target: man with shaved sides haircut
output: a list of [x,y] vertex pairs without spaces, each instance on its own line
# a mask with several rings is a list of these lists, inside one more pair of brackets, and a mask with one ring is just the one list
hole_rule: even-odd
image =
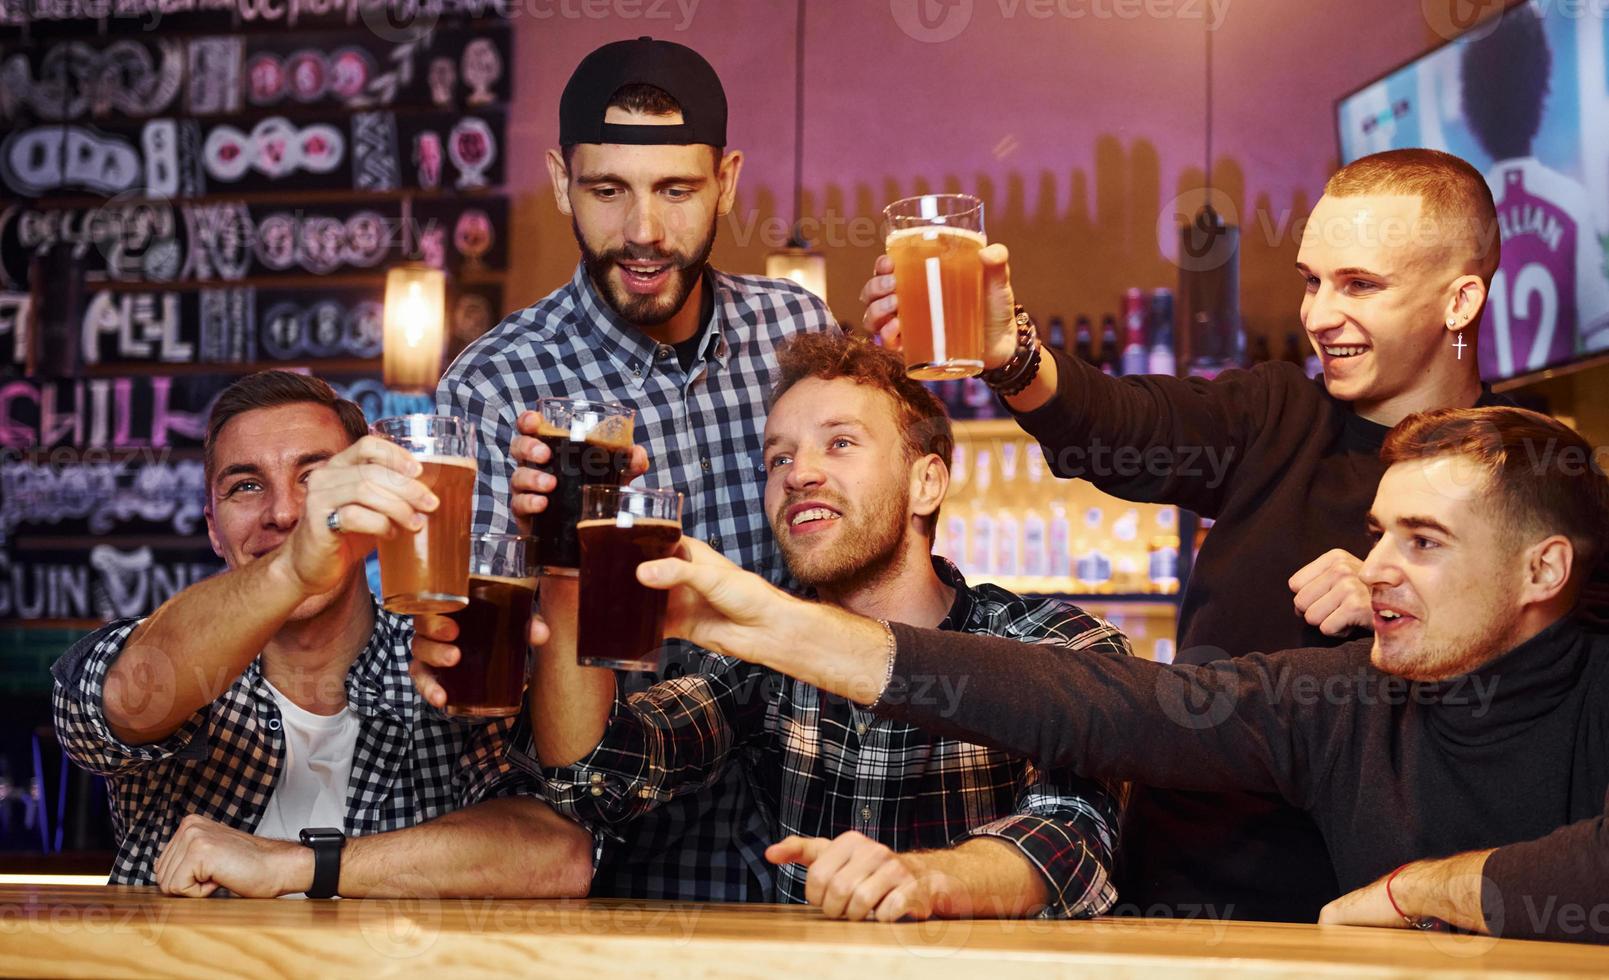
[[[1041,350],[1034,331],[1018,328],[1005,246],[994,243],[983,251],[988,301],[988,374],[1022,427],[1040,442],[1056,475],[1084,479],[1122,499],[1180,505],[1216,522],[1196,560],[1180,609],[1178,663],[1199,664],[1258,651],[1333,646],[1369,628],[1369,600],[1358,571],[1369,546],[1363,518],[1384,468],[1377,454],[1389,428],[1413,412],[1499,403],[1481,384],[1474,349],[1489,284],[1500,259],[1492,196],[1478,171],[1456,157],[1431,150],[1399,150],[1363,158],[1333,175],[1304,230],[1295,271],[1302,286],[1301,322],[1324,367],[1323,380],[1310,380],[1293,364],[1275,362],[1225,372],[1213,380],[1134,375],[1116,379],[1061,351]],[[1127,817],[1119,877],[1120,909],[1270,920],[1312,921],[1336,887],[1323,841],[1309,818],[1273,796],[1167,793],[1137,787]],[[865,290],[867,328],[898,340],[892,267],[883,256]],[[1110,466],[1115,447],[1132,447],[1168,465]]]

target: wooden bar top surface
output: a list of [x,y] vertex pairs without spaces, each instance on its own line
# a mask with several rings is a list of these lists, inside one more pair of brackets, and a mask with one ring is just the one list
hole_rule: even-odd
[[1391,930],[1222,921],[1113,918],[1074,922],[971,920],[890,925],[828,921],[811,907],[596,900],[546,901],[380,899],[323,901],[168,898],[148,888],[66,885],[0,885],[0,974],[39,976],[270,976],[450,977],[531,975],[708,977],[830,975],[980,980],[1000,975],[1136,977],[1465,977],[1609,976],[1609,948]]

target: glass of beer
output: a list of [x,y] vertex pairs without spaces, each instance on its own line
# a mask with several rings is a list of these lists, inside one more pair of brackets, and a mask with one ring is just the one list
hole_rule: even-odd
[[641,671],[659,671],[668,592],[640,585],[636,576],[637,567],[643,562],[672,556],[681,537],[681,494],[672,490],[651,490],[617,486],[585,486],[578,532],[581,560],[577,649],[579,665]]
[[449,616],[458,624],[459,664],[437,670],[437,679],[448,695],[445,713],[462,717],[507,717],[519,713],[529,673],[530,657],[528,634],[536,585],[533,542],[530,537],[488,534],[471,537],[467,606]]
[[548,497],[547,508],[532,517],[532,529],[544,575],[576,575],[581,562],[576,527],[581,512],[583,487],[590,485],[618,486],[623,483],[630,462],[635,411],[619,403],[546,397],[538,403],[541,420],[538,438],[549,447],[552,456],[545,469],[557,478],[557,487]]
[[392,537],[380,539],[378,547],[384,608],[401,615],[450,612],[463,608],[468,601],[469,534],[476,475],[473,430],[464,420],[454,417],[417,414],[379,420],[371,431],[409,450],[423,466],[419,479],[440,499],[437,510],[424,516],[424,527],[415,533],[398,528]]
[[969,195],[937,194],[900,199],[883,209],[887,228],[886,249],[893,261],[902,344],[908,377],[921,380],[943,380],[975,376],[983,371],[984,336],[981,250],[985,244],[982,201]]

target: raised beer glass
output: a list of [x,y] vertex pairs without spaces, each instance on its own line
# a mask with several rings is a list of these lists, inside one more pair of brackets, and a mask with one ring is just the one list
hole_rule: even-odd
[[439,499],[438,509],[424,516],[424,527],[415,533],[399,528],[392,537],[380,539],[378,547],[384,608],[398,614],[443,613],[462,609],[468,601],[469,533],[476,472],[473,430],[464,420],[454,417],[417,414],[379,420],[371,431],[409,450],[423,466],[419,478]]
[[537,541],[537,560],[543,567],[543,575],[576,575],[580,560],[576,526],[580,518],[583,488],[588,485],[617,486],[625,482],[625,473],[630,463],[635,410],[617,403],[576,399],[546,398],[539,401],[540,427],[538,438],[549,447],[552,455],[545,469],[557,478],[557,486],[549,496],[546,508],[532,517],[532,532]]
[[523,536],[486,534],[471,537],[467,606],[449,616],[457,623],[460,661],[454,666],[437,670],[437,679],[447,693],[446,714],[464,717],[508,717],[520,712],[530,664],[528,633],[536,584],[533,539]]
[[978,198],[959,194],[931,194],[897,200],[885,208],[886,250],[893,261],[902,346],[908,377],[921,380],[942,380],[975,376],[983,370],[984,337],[981,250],[985,244],[982,202]]
[[668,593],[641,585],[635,574],[641,562],[672,556],[681,537],[681,494],[672,490],[654,490],[615,486],[589,486],[584,488],[578,535],[581,556],[577,653],[579,665],[641,671],[658,671]]

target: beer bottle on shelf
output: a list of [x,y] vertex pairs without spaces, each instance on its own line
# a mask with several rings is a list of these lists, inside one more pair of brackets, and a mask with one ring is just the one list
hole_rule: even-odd
[[1111,587],[1113,591],[1126,593],[1143,591],[1141,587],[1145,577],[1144,564],[1146,557],[1139,543],[1139,509],[1129,508],[1112,525],[1112,548],[1113,576]]
[[1146,343],[1146,303],[1144,291],[1138,288],[1131,288],[1125,293],[1124,308],[1124,341],[1121,372],[1124,376],[1145,374],[1148,366],[1148,351]]
[[1098,356],[1098,365],[1104,373],[1115,376],[1119,374],[1121,366],[1117,335],[1116,320],[1112,314],[1106,314],[1102,321],[1100,350]]
[[1104,511],[1099,507],[1091,507],[1085,513],[1085,549],[1076,555],[1076,574],[1083,590],[1092,593],[1109,591],[1109,585],[1112,575],[1112,562],[1101,546],[1107,532],[1104,526]]
[[1165,288],[1153,290],[1150,307],[1151,339],[1147,367],[1147,374],[1173,376],[1177,374],[1177,363],[1174,347],[1174,302],[1172,290]]
[[988,448],[979,448],[976,456],[974,477],[975,491],[971,513],[968,554],[970,561],[971,574],[982,579],[993,575],[994,544],[994,519],[989,490],[992,482],[992,451]]
[[1000,446],[1002,486],[997,495],[999,507],[996,513],[994,530],[996,551],[993,571],[997,576],[1014,578],[1022,575],[1020,525],[1014,504],[1021,493],[1016,479],[1021,442],[1007,438]]
[[1045,344],[1049,347],[1065,353],[1068,349],[1066,327],[1063,319],[1059,314],[1050,318],[1048,322],[1045,340]]
[[1173,594],[1179,591],[1179,554],[1180,542],[1177,523],[1177,510],[1169,505],[1158,510],[1156,521],[1157,528],[1149,542],[1149,587],[1147,591],[1165,594]]
[[1027,475],[1027,505],[1023,517],[1023,574],[1030,580],[1029,591],[1048,591],[1044,581],[1049,575],[1050,554],[1046,519],[1041,509],[1045,491],[1045,461],[1039,446],[1030,444],[1026,447],[1024,463]]
[[1074,569],[1071,557],[1071,526],[1064,503],[1057,500],[1050,503],[1050,519],[1047,526],[1048,573],[1054,584],[1052,591],[1078,591],[1072,578]]
[[1095,357],[1093,347],[1093,333],[1091,321],[1087,315],[1079,314],[1075,322],[1075,336],[1073,353],[1080,359],[1087,363],[1095,363]]

